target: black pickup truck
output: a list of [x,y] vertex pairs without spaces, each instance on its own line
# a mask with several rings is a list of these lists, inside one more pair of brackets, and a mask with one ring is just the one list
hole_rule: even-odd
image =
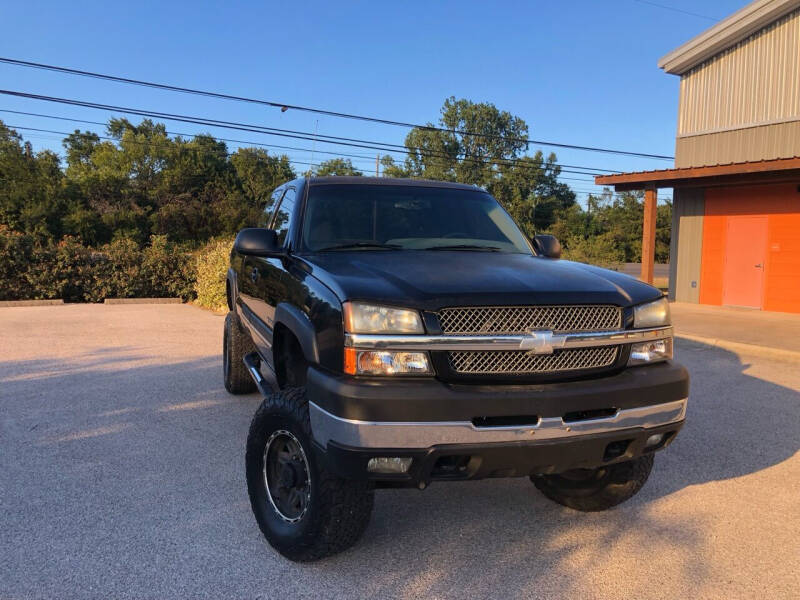
[[581,511],[599,511],[617,505],[637,493],[650,475],[654,453],[672,442],[685,420],[689,383],[686,370],[674,361],[669,305],[660,291],[626,275],[560,259],[559,241],[543,234],[529,241],[495,199],[481,188],[446,182],[352,177],[295,179],[277,189],[261,227],[241,230],[234,244],[227,279],[228,314],[225,321],[223,357],[225,387],[231,394],[259,391],[266,397],[252,420],[246,447],[246,474],[252,509],[263,533],[272,546],[291,560],[314,560],[354,545],[368,524],[375,487],[426,488],[431,482],[526,476],[551,500]]

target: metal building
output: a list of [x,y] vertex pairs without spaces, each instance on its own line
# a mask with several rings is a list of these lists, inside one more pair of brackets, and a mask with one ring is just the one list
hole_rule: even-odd
[[658,64],[665,72],[680,76],[680,95],[674,169],[596,177],[596,183],[613,186],[617,190],[645,190],[645,217],[642,256],[642,279],[652,281],[655,229],[656,189],[674,188],[669,295],[677,301],[750,307],[775,311],[800,312],[800,0],[757,0],[663,57]]

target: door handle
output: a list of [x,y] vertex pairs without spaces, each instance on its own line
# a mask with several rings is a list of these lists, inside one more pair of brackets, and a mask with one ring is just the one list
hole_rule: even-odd
[[755,268],[763,268],[762,264],[760,263],[755,265]]
[[253,268],[250,274],[251,279],[254,283],[258,280],[259,276],[259,272],[257,268]]

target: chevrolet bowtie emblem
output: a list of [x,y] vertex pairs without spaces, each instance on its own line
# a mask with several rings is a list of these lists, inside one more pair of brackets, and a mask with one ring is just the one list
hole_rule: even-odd
[[528,335],[524,337],[520,343],[520,350],[527,351],[528,354],[552,354],[555,348],[560,348],[564,346],[566,341],[566,336],[554,335],[552,331],[534,330]]

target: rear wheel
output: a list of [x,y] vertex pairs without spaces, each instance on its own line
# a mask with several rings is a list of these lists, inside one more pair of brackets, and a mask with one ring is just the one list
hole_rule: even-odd
[[247,333],[242,330],[238,317],[232,310],[226,315],[224,327],[223,342],[223,366],[224,384],[227,391],[232,394],[243,394],[255,392],[257,388],[243,361],[244,356],[256,350]]
[[649,454],[636,459],[593,469],[575,469],[561,474],[531,476],[532,483],[547,497],[560,504],[580,511],[591,512],[607,510],[629,499],[639,492],[648,478],[653,465],[653,455]]
[[293,561],[312,561],[341,552],[357,542],[369,523],[374,497],[372,485],[366,481],[351,481],[340,478],[327,471],[317,458],[312,447],[308,407],[304,388],[290,388],[277,393],[265,399],[253,418],[248,436],[246,456],[246,475],[252,510],[263,535],[278,552]]

